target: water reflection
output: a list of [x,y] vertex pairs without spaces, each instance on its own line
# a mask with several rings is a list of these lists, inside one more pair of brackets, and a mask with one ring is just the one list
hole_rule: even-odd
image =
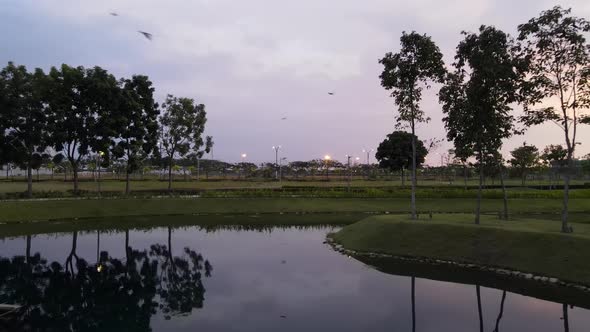
[[9,330],[41,331],[82,331],[105,330],[128,331],[150,331],[150,318],[159,312],[167,319],[177,315],[186,315],[203,306],[205,290],[201,278],[211,276],[212,264],[190,248],[185,248],[175,255],[172,250],[172,229],[168,228],[168,245],[154,244],[147,250],[135,250],[129,244],[129,232],[125,237],[125,260],[112,257],[108,251],[100,250],[100,232],[97,232],[97,262],[91,263],[77,255],[78,231],[73,231],[71,238],[71,248],[62,266],[58,261],[49,262],[38,253],[31,255],[31,236],[27,236],[25,255],[8,258],[0,257],[0,303],[17,304],[23,306],[16,316],[6,323]]
[[[379,267],[384,273],[331,250],[323,241],[330,228],[293,228],[227,229],[177,228],[167,227],[150,230],[96,231],[73,231],[66,234],[29,236],[0,241],[0,282],[0,303],[17,303],[25,306],[18,317],[3,328],[0,318],[0,331],[240,331],[257,332],[334,331],[341,332],[364,331],[451,331],[458,332],[489,331],[553,331],[586,330],[590,327],[590,315],[583,308],[588,295],[569,298],[559,292],[550,290],[544,293],[529,292],[531,287],[492,282],[478,275],[467,277],[459,271],[434,270],[423,267]],[[537,296],[554,302],[538,300],[527,295]],[[575,303],[575,308],[560,303]],[[212,267],[208,260],[215,262],[215,272]]]

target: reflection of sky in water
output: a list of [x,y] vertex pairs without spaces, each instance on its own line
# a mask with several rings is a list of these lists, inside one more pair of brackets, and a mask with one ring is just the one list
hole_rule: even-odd
[[[207,331],[411,331],[410,278],[388,275],[371,269],[356,261],[336,253],[322,243],[328,230],[277,229],[272,232],[249,232],[220,231],[205,233],[192,228],[186,228],[173,231],[173,254],[180,254],[181,249],[187,246],[204,256],[213,266],[213,276],[204,280],[206,290],[204,309],[194,310],[192,315],[166,321],[157,316],[152,318],[153,331],[173,330],[178,331],[191,331],[198,329]],[[476,331],[478,327],[476,292],[474,286],[420,279],[416,280],[417,331]],[[519,295],[508,292],[499,331],[563,331],[562,305]],[[63,263],[70,250],[71,234],[61,236],[49,235],[34,236],[32,243],[32,252],[41,251],[43,257]],[[485,331],[492,331],[500,306],[502,291],[482,287],[482,302]],[[147,248],[154,243],[167,244],[167,229],[161,228],[148,232],[130,231],[130,245],[135,249]],[[112,257],[124,257],[124,233],[101,234],[101,250],[107,249]],[[79,234],[77,254],[92,262],[96,259],[96,234]],[[586,310],[574,308],[569,311],[571,331],[590,330],[590,316]],[[25,254],[25,238],[0,240],[0,251],[4,257]]]

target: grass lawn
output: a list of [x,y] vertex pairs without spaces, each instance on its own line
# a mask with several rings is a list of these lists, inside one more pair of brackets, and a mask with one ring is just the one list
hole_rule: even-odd
[[574,234],[563,234],[559,232],[559,223],[552,221],[532,219],[522,219],[507,221],[502,221],[492,216],[483,216],[481,225],[474,225],[472,214],[437,214],[432,220],[422,219],[414,222],[404,215],[373,216],[346,227],[331,236],[346,248],[364,252],[379,252],[401,256],[424,257],[464,262],[512,269],[555,277],[565,280],[590,284],[590,224],[572,223]]
[[[246,180],[218,178],[210,181],[203,180],[199,181],[194,180],[184,181],[181,176],[173,182],[173,188],[178,190],[237,189],[261,188],[263,189],[293,187],[316,187],[320,188],[347,187],[349,183],[344,179],[332,178],[329,182],[318,176],[315,180],[309,179],[301,181],[292,179],[279,182],[270,180],[252,179]],[[65,192],[73,189],[73,182],[64,180],[57,175],[53,180],[45,177],[38,181],[34,181],[33,186],[34,192],[47,192],[52,191]],[[131,191],[167,190],[167,182],[154,179],[139,180],[135,179],[130,182]],[[383,180],[369,181],[358,178],[351,182],[351,187],[387,188],[401,187],[401,180]],[[26,179],[21,176],[12,180],[0,179],[0,193],[17,193],[26,191],[27,186]],[[102,179],[101,184],[101,191],[123,192],[125,188],[125,182],[117,179]],[[441,188],[450,187],[463,187],[463,181],[458,180],[451,183],[447,181],[433,180],[419,181],[420,186]],[[90,178],[82,178],[79,183],[80,189],[86,191],[97,191],[98,184]],[[549,185],[549,181],[528,181],[526,185]],[[521,186],[520,180],[512,179],[507,181],[507,186]],[[467,182],[469,187],[473,188],[477,186],[477,180]],[[572,184],[583,184],[590,181],[580,180],[573,180]],[[488,181],[490,185],[499,185],[499,183]],[[406,188],[411,184],[406,181]],[[562,182],[554,182],[559,186]]]
[[[17,222],[127,216],[151,216],[211,214],[296,213],[391,213],[402,214],[409,213],[409,199],[317,198],[167,198],[123,199],[85,199],[0,201],[0,222]],[[558,220],[562,201],[555,199],[512,199],[510,203],[510,213],[515,214],[546,214],[544,218]],[[418,201],[418,209],[423,214],[428,212],[461,213],[471,213],[475,207],[475,199],[422,199]],[[570,210],[578,222],[590,222],[590,199],[571,199]],[[487,199],[482,202],[482,211],[496,215],[502,208],[502,199]]]

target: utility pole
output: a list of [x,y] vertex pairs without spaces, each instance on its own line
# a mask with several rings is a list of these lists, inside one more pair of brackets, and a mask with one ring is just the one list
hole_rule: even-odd
[[347,186],[347,191],[350,192],[351,183],[352,177],[351,160],[352,156],[348,155],[347,156],[348,177]]
[[369,179],[370,171],[370,153],[374,151],[373,149],[365,149],[361,150],[365,153],[366,153],[367,161],[366,160],[367,170],[367,180]]
[[275,176],[276,180],[280,181],[279,176],[279,151],[281,148],[281,146],[279,144],[278,146],[274,146],[272,147],[275,152]]

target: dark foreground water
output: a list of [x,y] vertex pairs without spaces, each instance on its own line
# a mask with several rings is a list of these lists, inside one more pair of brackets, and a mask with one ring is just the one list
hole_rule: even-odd
[[[412,331],[414,306],[415,331],[480,331],[480,318],[476,286],[415,278],[414,303],[412,307],[412,278],[385,274],[336,252],[323,243],[326,235],[333,228],[288,228],[259,231],[223,230],[208,232],[195,227],[171,229],[161,228],[123,232],[78,232],[0,239],[0,302],[26,304],[26,311],[20,314],[20,322],[10,321],[0,330],[65,331],[381,331]],[[484,331],[556,331],[590,331],[590,311],[567,306],[567,317],[564,321],[564,305],[512,293],[499,290],[480,287],[481,314]]]

